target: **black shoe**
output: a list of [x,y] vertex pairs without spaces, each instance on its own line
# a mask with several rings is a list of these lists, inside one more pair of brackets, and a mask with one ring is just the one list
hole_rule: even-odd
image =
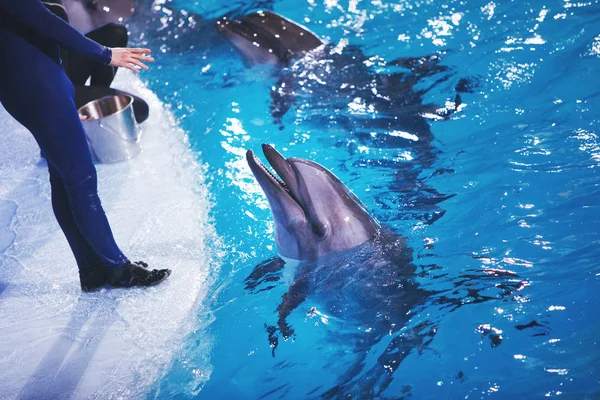
[[79,272],[81,287],[82,291],[87,292],[91,292],[96,290],[107,284],[108,282],[106,274],[106,269],[102,267],[92,267],[84,270],[80,270]]
[[140,261],[132,263],[128,261],[123,267],[116,269],[111,269],[107,270],[108,283],[113,286],[118,287],[149,286],[153,286],[159,284],[171,274],[171,270],[167,269],[158,270],[154,269],[152,270],[148,269],[148,264]]

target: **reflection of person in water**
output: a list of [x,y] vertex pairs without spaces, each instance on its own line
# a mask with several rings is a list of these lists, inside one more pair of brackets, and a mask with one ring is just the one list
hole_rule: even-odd
[[[75,104],[78,109],[89,102],[105,96],[123,94],[124,92],[109,88],[113,81],[118,67],[101,64],[74,51],[67,51],[64,47],[61,51],[61,57],[63,61],[63,67],[67,75],[75,87]],[[117,23],[108,23],[87,33],[86,37],[104,46],[111,48],[119,48],[126,47],[128,42],[128,33],[126,27]],[[126,93],[134,98],[133,108],[136,120],[139,124],[147,119],[149,114],[149,108],[146,102],[136,96]],[[68,15],[60,0],[44,0],[43,4],[56,15],[65,21],[69,22]],[[89,78],[90,86],[84,86]]]
[[110,48],[102,46],[82,35],[64,21],[47,10],[40,0],[0,0],[0,101],[5,109],[31,132],[46,157],[49,166],[53,210],[75,256],[79,269],[82,289],[86,291],[92,290],[107,284],[123,287],[155,285],[170,275],[170,270],[149,270],[144,262],[130,262],[117,246],[98,196],[96,172],[74,101],[74,90],[62,67],[59,46],[63,46],[101,64],[127,68],[135,72],[149,68],[143,63],[153,61],[147,49]]

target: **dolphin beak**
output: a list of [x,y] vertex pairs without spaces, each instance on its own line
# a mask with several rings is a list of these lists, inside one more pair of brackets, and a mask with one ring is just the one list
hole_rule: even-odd
[[294,171],[287,159],[273,147],[267,144],[263,144],[262,147],[264,155],[271,166],[285,184],[290,195],[297,203],[302,204],[299,194],[298,187],[298,180]]
[[246,155],[247,162],[254,176],[267,195],[276,194],[281,194],[281,192],[287,192],[287,185],[283,181],[279,179],[267,168],[261,163],[252,150],[248,150]]
[[262,147],[265,156],[277,175],[273,173],[265,166],[261,163],[252,150],[247,150],[246,157],[249,166],[254,176],[271,202],[290,205],[292,203],[298,208],[303,209],[301,198],[298,189],[298,181],[291,165],[279,152],[269,145],[263,143]]

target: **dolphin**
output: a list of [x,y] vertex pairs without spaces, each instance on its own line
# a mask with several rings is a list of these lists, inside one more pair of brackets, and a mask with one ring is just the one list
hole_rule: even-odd
[[379,230],[379,224],[370,214],[362,202],[332,173],[324,167],[312,161],[299,158],[285,158],[270,145],[263,144],[263,152],[269,163],[279,176],[279,179],[262,164],[251,150],[246,153],[247,161],[254,175],[267,197],[272,212],[275,225],[275,238],[280,254],[285,257],[296,260],[312,260],[333,252],[338,252],[355,247],[374,237]]
[[[353,335],[348,335],[348,342],[356,342],[361,349],[356,353],[365,354],[373,343],[403,327],[409,319],[410,311],[429,295],[413,281],[415,266],[411,263],[412,251],[407,247],[403,238],[385,230],[367,210],[364,204],[330,171],[318,163],[300,158],[285,158],[270,145],[262,144],[263,152],[275,174],[262,164],[250,149],[246,155],[249,166],[268,199],[275,224],[275,239],[279,255],[299,261],[293,280],[277,309],[278,315],[277,327],[267,326],[273,355],[278,342],[277,330],[288,340],[295,332],[286,318],[301,304],[311,298],[312,306],[309,313],[327,316],[349,324],[358,321],[358,326],[369,327],[369,332],[358,339]],[[388,364],[392,358],[394,369],[410,351],[397,351],[399,347],[414,346],[432,339],[432,331],[423,325],[418,327],[410,342],[400,339],[392,341],[381,357],[381,362]],[[286,262],[275,261],[260,265],[246,281],[248,287],[257,288],[262,274],[272,274],[275,268],[283,268]],[[355,386],[351,381],[356,377],[350,374],[342,385],[330,390],[329,395],[336,396]],[[386,386],[388,374],[380,376],[375,366],[376,381]],[[365,382],[359,382],[364,395],[373,387],[363,387]],[[360,356],[356,366],[363,361]]]
[[244,60],[248,65],[265,64],[288,64],[294,57],[301,56],[323,45],[322,41],[313,33],[305,27],[274,13],[266,11],[260,11],[249,14],[239,21],[224,17],[216,22],[216,28],[241,54]]
[[[459,276],[447,290],[430,290],[420,284],[411,249],[404,238],[379,223],[367,210],[364,204],[329,170],[315,162],[300,158],[286,158],[269,145],[263,144],[263,153],[274,173],[249,150],[246,155],[250,169],[267,197],[275,225],[275,240],[280,256],[297,260],[292,280],[278,305],[276,326],[265,325],[273,355],[279,343],[279,333],[286,340],[295,337],[295,331],[287,320],[299,306],[306,303],[304,318],[318,318],[330,320],[336,343],[353,348],[343,353],[348,355],[347,369],[330,388],[320,387],[322,398],[356,397],[377,398],[390,386],[394,373],[404,359],[415,349],[424,350],[433,339],[440,321],[419,314],[427,307],[449,307],[455,309],[471,302],[475,303],[504,297],[526,286],[514,274],[506,271],[483,271]],[[246,279],[246,289],[256,293],[271,289],[289,261],[273,258],[258,265]],[[420,272],[427,275],[441,267],[429,266]],[[497,297],[489,295],[490,286],[502,290]]]
[[[355,47],[349,46],[343,41],[334,46],[325,42],[307,28],[278,14],[268,11],[258,11],[249,14],[238,20],[225,16],[216,21],[216,29],[240,54],[244,62],[251,66],[259,64],[270,64],[287,69],[273,91],[273,113],[275,118],[281,118],[293,103],[292,95],[298,96],[302,94],[301,88],[294,84],[298,81],[314,96],[314,92],[319,86],[323,87],[329,96],[342,95],[347,105],[346,96],[353,95],[350,100],[361,94],[363,98],[377,99],[378,108],[383,109],[392,107],[395,113],[427,114],[432,118],[445,118],[461,104],[460,96],[454,99],[456,103],[451,110],[429,104],[421,105],[421,97],[428,90],[412,91],[413,86],[422,78],[447,71],[447,67],[439,65],[441,58],[440,54],[411,58],[399,58],[388,63],[387,67],[396,67],[409,70],[414,73],[373,74],[368,67],[375,62]],[[457,87],[466,91],[466,85],[463,81]],[[364,97],[365,92],[359,89],[363,86],[369,95]]]

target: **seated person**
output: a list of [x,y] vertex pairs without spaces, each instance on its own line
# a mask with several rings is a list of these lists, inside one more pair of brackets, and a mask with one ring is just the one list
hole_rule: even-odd
[[[89,102],[106,96],[124,94],[128,95],[134,98],[133,108],[136,121],[140,124],[147,119],[149,114],[149,108],[146,102],[137,96],[115,89],[110,88],[118,68],[108,65],[104,65],[91,60],[77,53],[61,50],[64,70],[75,87],[75,102],[78,109]],[[85,36],[105,46],[113,48],[118,47],[127,47],[128,33],[125,26],[115,23],[109,23],[89,32]],[[61,0],[44,0],[43,4],[52,12],[68,23],[69,19]],[[89,78],[91,86],[84,86]]]

